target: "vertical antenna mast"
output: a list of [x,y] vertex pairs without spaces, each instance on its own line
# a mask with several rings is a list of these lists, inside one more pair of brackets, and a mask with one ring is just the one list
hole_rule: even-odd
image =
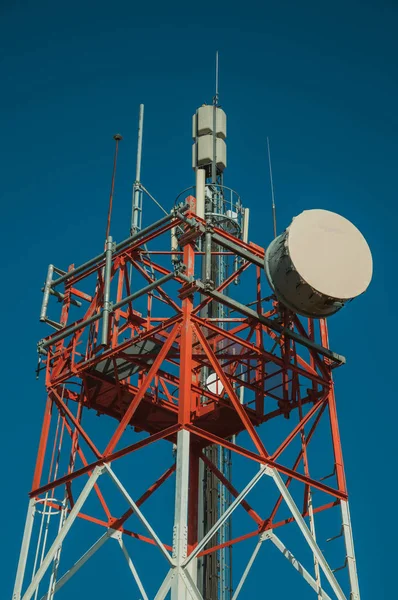
[[218,97],[219,77],[219,54],[217,50],[216,53],[216,73],[215,88],[215,92],[214,103],[217,107],[218,103]]
[[270,177],[271,190],[272,202],[273,227],[274,238],[278,237],[277,236],[276,219],[276,208],[275,204],[274,187],[273,182],[272,167],[271,160],[270,145],[268,135],[267,138],[267,144],[268,158]]
[[141,195],[140,182],[142,151],[143,124],[144,114],[144,105],[140,103],[139,116],[138,133],[137,150],[136,171],[136,175],[133,190],[133,200],[131,226],[131,234],[133,234],[139,230],[142,217]]
[[218,83],[219,75],[219,67],[218,50],[216,53],[216,66],[215,89],[215,94],[213,98],[213,155],[211,175],[212,183],[216,184],[217,178],[217,160],[216,156],[217,142],[216,119],[217,108],[219,99],[218,94],[219,81]]

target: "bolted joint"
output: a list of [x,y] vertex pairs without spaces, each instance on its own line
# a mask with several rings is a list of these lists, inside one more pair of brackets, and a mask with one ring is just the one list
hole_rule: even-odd
[[177,546],[177,525],[174,525],[173,528],[173,533],[172,546],[173,550],[172,553],[172,557],[174,560],[177,556],[176,548]]
[[259,540],[262,542],[272,538],[273,534],[273,530],[271,529],[269,529],[260,534]]
[[181,275],[186,271],[187,267],[184,263],[181,262],[181,260],[177,260],[179,261],[174,264],[174,271],[176,275]]
[[204,290],[207,292],[213,291],[215,289],[215,285],[214,281],[210,280],[211,279],[206,279],[204,282]]
[[47,352],[43,346],[44,342],[44,340],[40,340],[37,345],[37,350],[38,354],[46,356],[47,354]]
[[206,224],[204,228],[204,233],[210,233],[210,234],[214,233],[214,223],[211,221],[206,221]]

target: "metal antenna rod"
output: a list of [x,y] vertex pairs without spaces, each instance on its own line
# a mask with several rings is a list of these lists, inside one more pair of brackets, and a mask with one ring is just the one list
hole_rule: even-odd
[[274,238],[278,237],[277,236],[276,217],[276,209],[275,202],[274,189],[273,180],[272,167],[271,160],[270,145],[268,135],[267,138],[267,144],[268,158],[270,177],[271,190],[272,202],[273,227]]
[[216,120],[216,114],[218,103],[218,90],[219,82],[218,84],[219,74],[219,69],[218,50],[216,53],[216,73],[215,90],[215,94],[213,98],[213,147],[213,156],[211,172],[211,179],[214,184],[217,182],[217,160],[216,155],[217,143]]
[[107,220],[106,237],[105,239],[107,239],[110,233],[110,229],[112,210],[113,202],[114,188],[116,172],[118,149],[119,141],[122,140],[122,136],[119,134],[117,134],[112,138],[116,141],[115,148],[113,166],[113,170],[112,177],[110,194]]
[[218,105],[219,87],[219,54],[217,50],[216,52],[216,70],[215,89],[215,96],[214,101],[215,105]]
[[136,175],[133,190],[133,204],[132,209],[131,232],[131,236],[138,231],[140,227],[139,223],[140,219],[140,213],[142,208],[140,205],[140,183],[141,171],[142,149],[143,128],[144,112],[144,105],[140,103],[139,116],[138,133],[137,150],[136,171]]

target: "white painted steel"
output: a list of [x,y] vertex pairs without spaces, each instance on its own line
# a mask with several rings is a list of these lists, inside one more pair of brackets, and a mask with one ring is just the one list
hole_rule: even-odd
[[122,538],[121,532],[118,532],[115,538],[116,538],[125,558],[133,576],[136,583],[144,600],[149,600],[140,578],[133,562],[129,554]]
[[97,466],[86,483],[80,495],[76,501],[71,511],[62,528],[56,537],[41,565],[23,596],[23,600],[30,600],[40,582],[54,557],[74,522],[77,516],[100,475],[103,471],[103,467]]
[[327,579],[338,599],[339,600],[347,600],[336,578],[321,551],[314,539],[289,491],[277,470],[273,468],[268,468],[267,472],[274,480],[291,513],[313,553],[316,557]]
[[34,520],[36,499],[30,499],[29,503],[23,536],[15,583],[13,594],[13,600],[20,600],[21,596],[22,588],[26,566]]
[[[202,539],[204,535],[204,494],[205,472],[205,467],[204,463],[202,459],[199,460],[199,465],[198,508],[198,540]],[[204,577],[204,557],[199,557],[194,561],[197,565],[197,582],[199,590],[203,593]]]
[[272,533],[269,537],[271,541],[285,557],[297,571],[301,574],[304,579],[312,588],[322,600],[331,600],[330,596],[323,590],[318,588],[319,586],[317,582],[303,566],[286,547],[282,542],[276,535]]
[[185,598],[190,598],[193,600],[204,600],[202,595],[198,589],[189,572],[188,569],[184,569],[183,567],[177,567],[177,573],[179,577],[182,581],[185,587]]
[[258,472],[251,480],[237,497],[214,525],[198,544],[193,552],[186,559],[183,564],[185,566],[198,555],[211,539],[214,535],[230,516],[234,511],[267,471],[268,467],[261,465]]
[[[89,548],[86,553],[82,555],[78,561],[56,582],[53,592],[54,594],[62,588],[80,569],[105,543],[111,537],[117,533],[114,530],[110,529],[105,533]],[[45,594],[40,600],[48,600],[48,594]]]
[[251,569],[264,540],[260,538],[260,539],[256,545],[252,554],[243,573],[241,578],[232,598],[232,600],[236,600],[237,599],[245,581]]
[[342,216],[327,210],[316,209],[304,211],[294,219],[285,232],[272,241],[266,252],[265,259],[265,270],[270,283],[280,301],[300,314],[317,317],[328,316],[335,313],[347,302],[363,293],[370,284],[373,269],[371,252],[365,238],[353,224]]
[[137,516],[141,522],[146,528],[167,560],[170,564],[174,564],[174,563],[169,553],[154,530],[141,511],[129,494],[126,489],[108,464],[103,465],[113,481],[122,494],[130,505],[134,512]]
[[[58,548],[58,549],[53,559],[52,571],[49,583],[47,596],[48,600],[52,600],[54,596],[54,589],[57,578],[58,573],[58,569],[60,561],[62,548],[62,543]],[[63,505],[61,510],[59,522],[58,533],[60,532],[65,522],[67,516],[67,512],[66,508],[67,504],[67,496],[65,492],[65,496],[63,501]],[[37,587],[36,594],[39,592]]]
[[183,429],[177,433],[176,481],[175,494],[175,508],[173,534],[173,557],[177,569],[177,573],[172,585],[171,600],[186,600],[187,596],[187,587],[183,577],[181,568],[187,556],[188,530],[188,506],[189,484],[189,464],[190,432]]
[[155,600],[164,600],[169,591],[174,579],[176,576],[176,569],[177,568],[173,567],[168,572],[165,578],[154,599]]
[[[316,542],[316,532],[314,514],[313,506],[312,493],[310,489],[308,491],[308,513],[309,517],[310,529],[312,536]],[[314,562],[314,570],[318,593],[318,600],[322,600],[321,591],[322,591],[321,584],[321,580],[319,564],[317,559],[315,555],[313,556]]]
[[340,500],[343,528],[343,533],[345,542],[347,561],[348,570],[351,589],[351,596],[350,600],[360,600],[360,594],[358,576],[357,572],[355,555],[351,521],[348,501]]

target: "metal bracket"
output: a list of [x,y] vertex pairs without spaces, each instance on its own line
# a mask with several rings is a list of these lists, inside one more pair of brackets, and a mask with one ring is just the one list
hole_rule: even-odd
[[333,573],[337,572],[346,568],[348,563],[348,560],[346,555],[345,561],[343,565],[337,568],[333,569],[332,570]]
[[333,470],[332,473],[321,478],[320,477],[320,481],[323,481],[334,476],[335,476],[336,472],[336,467],[335,465]]
[[344,527],[342,526],[339,534],[337,534],[337,535],[327,539],[326,542],[330,542],[339,538],[343,536],[344,531]]
[[43,322],[49,325],[55,329],[59,331],[59,330],[63,329],[64,325],[61,323],[59,323],[50,319],[46,317],[45,317],[41,319],[41,322]]
[[44,342],[44,340],[40,340],[37,344],[37,350],[38,354],[45,356],[47,356],[47,352],[43,346]]
[[[54,296],[57,297],[59,302],[62,302],[65,298],[65,294],[56,290],[52,288],[49,289],[49,294]],[[72,297],[70,299],[70,303],[74,305],[74,306],[81,307],[82,303]],[[44,293],[46,290],[45,286],[40,290]]]

